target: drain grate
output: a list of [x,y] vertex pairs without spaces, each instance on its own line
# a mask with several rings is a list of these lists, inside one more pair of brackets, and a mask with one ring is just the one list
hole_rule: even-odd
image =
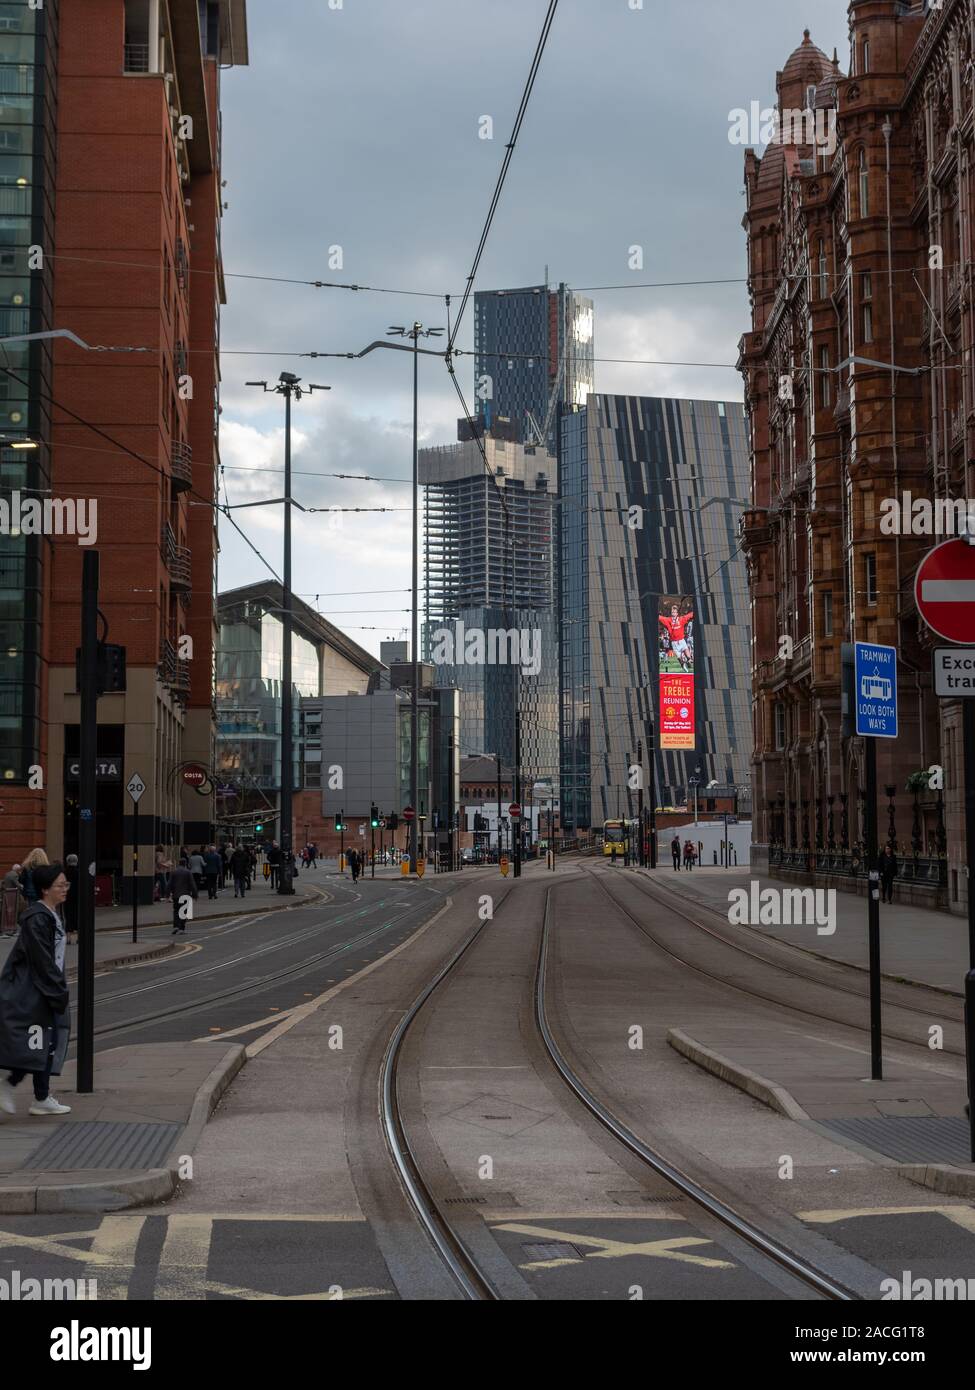
[[658,1206],[679,1204],[686,1201],[686,1197],[679,1193],[656,1196],[639,1190],[607,1191],[606,1195],[614,1204],[623,1206],[646,1205]]
[[20,1167],[27,1170],[146,1169],[159,1166],[170,1150],[183,1127],[175,1123],[153,1122],[130,1123],[122,1122],[77,1121],[64,1123],[42,1143]]
[[535,1243],[523,1244],[523,1249],[531,1262],[543,1262],[569,1260],[581,1262],[584,1257],[581,1251],[572,1244],[564,1242],[552,1242],[548,1243]]
[[463,1195],[447,1197],[441,1200],[444,1206],[488,1206],[495,1209],[506,1209],[519,1206],[519,1204],[511,1192],[491,1191],[485,1195]]
[[970,1162],[968,1120],[960,1117],[926,1116],[921,1117],[887,1116],[826,1119],[821,1123],[841,1136],[851,1139],[900,1162],[966,1164]]

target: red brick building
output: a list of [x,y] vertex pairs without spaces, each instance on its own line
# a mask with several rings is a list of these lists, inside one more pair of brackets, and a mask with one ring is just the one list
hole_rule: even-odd
[[[891,498],[970,498],[975,395],[972,352],[973,78],[974,0],[947,0],[939,7],[899,0],[852,0],[849,6],[849,72],[814,44],[808,31],[775,79],[780,110],[812,108],[833,123],[834,147],[772,141],[760,159],[751,149],[745,155],[746,227],[752,324],[740,343],[752,442],[751,507],[742,521],[753,608],[754,814],[756,848],[786,869],[847,874],[855,844],[863,839],[862,740],[846,735],[841,721],[841,643],[869,641],[894,645],[899,651],[900,737],[877,742],[881,841],[892,832],[916,896],[961,910],[964,898],[959,710],[931,693],[931,641],[914,608],[913,579],[921,555],[941,538],[880,525]],[[912,773],[943,766],[945,789],[912,794],[905,787]]]
[[[92,347],[146,349],[135,352],[92,351],[58,340],[42,372],[33,375],[37,479],[57,496],[96,499],[101,605],[109,641],[127,648],[127,691],[99,699],[99,758],[109,764],[110,779],[99,783],[98,870],[130,872],[133,828],[124,783],[137,770],[148,786],[140,804],[142,892],[149,892],[154,842],[205,838],[211,823],[211,801],[183,786],[178,769],[188,760],[212,767],[216,528],[214,510],[218,462],[219,313],[225,297],[221,258],[220,86],[223,68],[248,63],[245,0],[48,0],[41,32],[17,35],[34,46],[36,83],[45,90],[48,143],[45,160],[34,159],[35,203],[43,203],[43,266],[33,327],[68,329]],[[79,638],[82,547],[73,535],[39,536],[33,561],[38,590],[30,635],[37,648],[36,708],[26,756],[9,777],[0,824],[0,857],[9,862],[37,842],[57,857],[77,846],[77,810],[70,764],[79,747],[74,661]],[[25,786],[25,761],[44,768],[44,788]],[[27,10],[11,17],[30,27],[40,23]]]

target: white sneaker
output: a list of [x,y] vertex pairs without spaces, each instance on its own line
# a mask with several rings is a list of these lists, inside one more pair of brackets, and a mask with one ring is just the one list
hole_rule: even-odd
[[0,1109],[8,1114],[17,1114],[16,1095],[16,1090],[8,1080],[4,1079],[0,1081]]
[[34,1101],[29,1110],[30,1115],[56,1115],[70,1113],[71,1107],[58,1102],[55,1097],[51,1096],[42,1101]]

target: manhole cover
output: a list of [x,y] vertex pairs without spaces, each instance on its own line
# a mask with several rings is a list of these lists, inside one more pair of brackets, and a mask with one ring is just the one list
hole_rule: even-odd
[[21,1165],[21,1169],[66,1171],[88,1169],[147,1169],[159,1166],[171,1149],[183,1127],[175,1123],[151,1122],[134,1123],[118,1122],[76,1121],[60,1124]]

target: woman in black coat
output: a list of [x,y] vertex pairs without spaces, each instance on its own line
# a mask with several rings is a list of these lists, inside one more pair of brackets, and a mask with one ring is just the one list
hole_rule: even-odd
[[66,934],[60,911],[70,887],[60,864],[34,867],[33,882],[39,898],[21,914],[18,936],[0,975],[0,1067],[10,1068],[8,1079],[0,1081],[0,1109],[9,1114],[16,1113],[16,1088],[28,1073],[33,1073],[34,1104],[30,1108],[31,1115],[62,1115],[71,1110],[50,1095],[50,1075],[60,1073],[68,1039],[67,1015],[69,996],[64,971]]

